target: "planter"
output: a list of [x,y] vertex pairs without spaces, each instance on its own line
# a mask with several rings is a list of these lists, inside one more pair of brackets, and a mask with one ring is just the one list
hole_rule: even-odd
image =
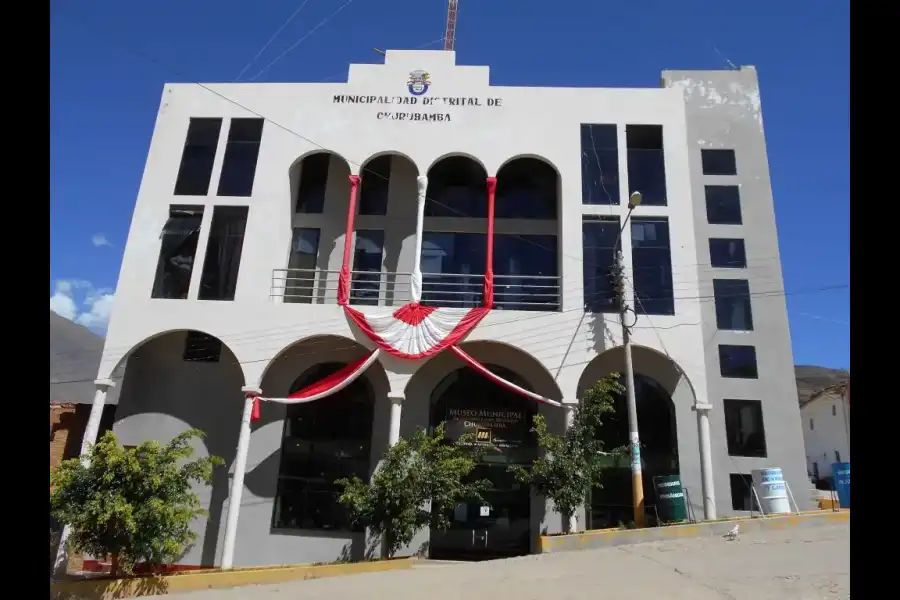
[[51,600],[106,600],[212,589],[228,588],[249,585],[258,585],[365,573],[407,569],[411,568],[416,559],[412,558],[395,559],[350,563],[342,563],[318,565],[297,565],[239,568],[226,571],[218,569],[187,571],[169,575],[151,575],[122,578],[102,577],[55,583],[51,584]]

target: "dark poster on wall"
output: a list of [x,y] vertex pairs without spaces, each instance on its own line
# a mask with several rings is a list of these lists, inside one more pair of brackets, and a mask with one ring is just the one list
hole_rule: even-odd
[[465,433],[473,434],[475,445],[492,446],[499,449],[519,448],[529,440],[531,424],[528,413],[518,410],[483,408],[448,407],[445,416],[445,434],[448,439],[455,442]]

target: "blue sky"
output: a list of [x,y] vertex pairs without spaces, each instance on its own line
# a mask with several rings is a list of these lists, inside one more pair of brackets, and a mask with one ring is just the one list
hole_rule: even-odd
[[[619,2],[504,0],[460,0],[456,58],[460,64],[490,65],[492,85],[658,87],[662,69],[724,69],[725,57],[736,65],[754,64],[758,70],[786,288],[789,293],[849,283],[849,2],[762,0],[754,2],[635,0]],[[185,81],[233,81],[304,0],[155,0],[64,2],[51,1],[51,308],[102,333],[111,310],[123,249],[164,82]],[[243,79],[253,77],[280,56],[256,81],[337,81],[345,78],[348,62],[378,62],[372,48],[440,48],[446,8],[446,0],[309,0],[260,57],[245,69]],[[835,291],[791,294],[788,299],[795,363],[849,368],[849,288]]]

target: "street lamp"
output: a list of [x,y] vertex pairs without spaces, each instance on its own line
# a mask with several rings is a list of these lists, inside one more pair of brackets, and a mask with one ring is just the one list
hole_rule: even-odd
[[[634,520],[635,526],[640,528],[644,526],[644,495],[642,475],[640,444],[637,415],[633,365],[629,327],[626,323],[626,314],[629,310],[624,297],[624,274],[625,270],[622,252],[618,249],[616,255],[616,264],[614,268],[615,287],[619,306],[619,315],[622,331],[625,361],[625,381],[631,464]],[[617,242],[614,247],[618,248],[624,231],[632,212],[642,201],[642,195],[639,191],[634,191],[630,195],[628,203],[628,210],[619,234]]]

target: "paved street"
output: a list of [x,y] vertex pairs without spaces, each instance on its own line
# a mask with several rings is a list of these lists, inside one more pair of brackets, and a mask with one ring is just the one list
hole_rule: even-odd
[[849,522],[825,527],[742,534],[733,543],[720,538],[679,540],[608,549],[565,553],[477,563],[424,563],[409,571],[391,572],[164,596],[181,600],[331,600],[371,598],[398,600],[483,600],[529,600],[597,598],[612,600],[645,600],[658,597],[670,600],[766,600],[849,599]]

